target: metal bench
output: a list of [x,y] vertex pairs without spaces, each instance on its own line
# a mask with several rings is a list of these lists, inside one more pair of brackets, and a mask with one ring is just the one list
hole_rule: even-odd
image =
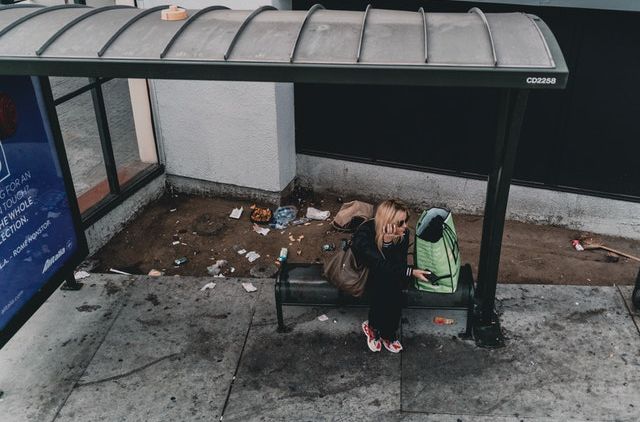
[[[322,277],[322,264],[285,264],[276,277],[275,288],[275,297],[278,326],[279,331],[285,331],[282,306],[321,306],[368,307],[367,293],[358,299],[340,291]],[[461,269],[457,290],[451,294],[431,293],[417,290],[412,287],[404,291],[404,308],[428,310],[433,317],[438,316],[454,320],[456,325],[464,328],[464,335],[471,335],[471,324],[474,299],[474,286],[472,273],[470,265],[466,264]]]

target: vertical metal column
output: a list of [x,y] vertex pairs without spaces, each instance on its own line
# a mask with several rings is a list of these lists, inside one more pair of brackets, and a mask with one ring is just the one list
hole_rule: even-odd
[[514,168],[520,132],[527,103],[528,90],[522,89],[506,89],[501,92],[497,137],[495,145],[493,166],[489,175],[483,225],[476,295],[476,308],[474,314],[473,334],[478,346],[487,347],[500,347],[504,345],[504,341],[498,317],[495,312],[495,297],[505,217],[508,200],[510,185]]
[[97,124],[103,155],[107,178],[111,194],[120,194],[120,185],[118,180],[117,167],[114,156],[112,144],[102,90],[101,84],[99,84],[97,79],[91,78],[91,81],[96,85],[92,90],[92,95]]

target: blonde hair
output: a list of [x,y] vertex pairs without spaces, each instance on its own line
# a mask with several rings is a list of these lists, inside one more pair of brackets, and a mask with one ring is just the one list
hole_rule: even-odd
[[[378,205],[375,216],[375,239],[376,245],[381,252],[382,252],[384,229],[387,224],[395,224],[398,213],[402,212],[406,212],[406,219],[408,220],[410,215],[408,206],[402,201],[391,199],[393,200],[386,200]],[[400,241],[400,238],[395,238],[394,242]]]

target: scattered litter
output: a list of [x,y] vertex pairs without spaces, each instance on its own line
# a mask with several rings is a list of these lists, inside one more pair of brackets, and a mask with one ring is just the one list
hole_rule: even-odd
[[456,322],[455,321],[454,319],[446,318],[441,316],[437,316],[433,318],[433,323],[437,325],[452,325]]
[[322,246],[322,250],[326,252],[334,251],[336,248],[335,244],[333,243],[327,243]]
[[174,263],[175,265],[180,266],[185,264],[188,262],[188,258],[184,257],[181,257],[176,259],[175,258]]
[[229,217],[235,219],[240,219],[241,216],[243,212],[243,207],[239,207],[241,208],[234,208],[230,214]]
[[242,283],[242,285],[246,292],[253,292],[257,291],[257,288],[251,283]]
[[265,227],[261,227],[256,224],[253,225],[253,230],[257,233],[262,235],[265,236],[269,233],[270,229]]
[[212,276],[215,278],[227,278],[222,274],[219,274],[217,275]]
[[282,247],[280,251],[279,256],[277,260],[278,263],[282,264],[286,262],[288,254],[288,250],[286,247]]
[[85,278],[90,277],[90,273],[89,273],[85,271],[79,271],[74,274],[75,281],[76,280],[80,280]]
[[301,255],[302,251],[300,250],[298,250],[296,251],[297,255]]
[[291,235],[289,235],[289,240],[292,242],[296,241],[295,240],[295,238]]
[[323,314],[319,316],[318,317],[317,319],[322,322],[327,321],[329,318],[324,314]]
[[292,221],[291,225],[296,226],[308,223],[310,219],[305,217],[298,219]]
[[580,240],[576,239],[575,239],[571,241],[571,243],[575,250],[580,251],[584,251],[584,248],[581,243]]
[[278,267],[274,264],[269,263],[265,265],[261,264],[255,266],[250,269],[250,276],[257,278],[270,278],[274,276],[278,271]]
[[266,224],[271,220],[273,213],[269,208],[261,208],[255,207],[250,215],[250,219],[253,223]]
[[202,291],[203,291],[215,288],[216,284],[216,283],[211,282],[206,284],[199,290]]
[[324,223],[318,223],[317,226],[323,226]]
[[243,255],[247,253],[248,252],[244,249],[241,249],[236,252],[240,255]]
[[295,206],[285,206],[281,207],[278,207],[274,213],[272,220],[275,228],[280,229],[284,229],[295,220],[298,210]]
[[164,273],[158,270],[154,269],[153,269],[149,271],[148,276],[154,277],[158,277],[164,275]]
[[176,212],[177,210],[177,208],[172,208],[174,209],[170,209],[170,212]]
[[246,258],[247,258],[249,262],[253,262],[259,258],[260,258],[260,256],[257,252],[253,251],[251,251],[246,254]]
[[333,323],[337,323],[337,320],[335,319],[333,319]]
[[235,272],[235,268],[233,267],[231,267],[230,270],[231,273],[234,273]]
[[124,275],[132,275],[132,274],[122,271],[112,268],[110,268],[109,271],[113,273]]
[[328,219],[330,215],[330,211],[323,211],[312,207],[308,207],[307,210],[306,217],[313,220],[324,220]]
[[294,244],[291,242],[290,241],[289,246],[292,246]]
[[177,245],[181,243],[178,241],[174,241],[173,240],[172,245]]
[[187,243],[181,242],[179,243],[182,245],[187,246]]
[[301,235],[296,239],[299,243],[304,237],[304,235]]
[[224,260],[217,260],[215,264],[212,265],[207,267],[207,272],[208,270],[209,275],[216,276],[217,276],[221,273],[223,268],[228,264],[228,261]]
[[312,224],[309,222],[306,223],[304,223],[304,226],[308,226]]

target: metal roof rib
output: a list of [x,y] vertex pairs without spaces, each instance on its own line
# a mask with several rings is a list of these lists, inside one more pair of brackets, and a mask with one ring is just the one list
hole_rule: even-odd
[[119,5],[111,5],[94,9],[76,18],[65,25],[50,37],[36,52],[38,56],[42,55],[47,48],[69,29],[84,20],[99,13],[111,10],[118,9],[135,8],[131,6]]
[[183,24],[173,36],[164,49],[160,54],[160,58],[164,58],[168,53],[171,48],[180,35],[185,31],[188,26],[201,16],[209,12],[219,10],[229,10],[227,6],[213,5],[200,10],[193,15],[189,17],[187,21]]
[[307,22],[315,11],[319,9],[326,9],[320,4],[314,4],[307,12],[297,34],[294,44],[291,51],[289,62],[293,64],[295,54],[299,41],[301,35]]
[[33,18],[43,14],[62,9],[83,8],[87,8],[90,6],[75,4],[68,5],[59,5],[41,8],[18,19],[7,26],[0,31],[0,37],[1,37],[23,23]]
[[256,16],[264,11],[271,10],[279,10],[272,6],[261,6],[248,15],[237,30],[226,51],[224,55],[224,60],[227,61],[240,35],[245,28]]
[[420,7],[418,11],[420,13],[421,13],[423,23],[424,39],[424,62],[428,64],[428,45],[427,26],[427,22],[425,13],[423,7]]
[[97,55],[101,58],[107,50],[117,39],[122,33],[136,22],[142,18],[150,14],[160,10],[168,8],[168,5],[160,5],[162,6],[157,6],[147,9],[143,9],[143,11],[134,16],[129,20],[121,27],[118,30],[104,45],[98,52]]
[[356,56],[356,62],[357,64],[360,60],[362,49],[363,42],[366,25],[368,14],[371,8],[371,4],[368,4],[365,10],[363,18],[362,23],[359,39],[358,48]]
[[45,7],[44,5],[36,4],[29,4],[17,3],[19,4],[7,5],[0,5],[0,11],[9,9],[22,8],[40,8]]
[[474,13],[478,15],[484,23],[489,39],[491,45],[492,57],[493,57],[494,67],[498,67],[498,62],[495,47],[495,45],[491,30],[489,23],[484,13],[479,7],[474,7],[469,10],[469,13]]

